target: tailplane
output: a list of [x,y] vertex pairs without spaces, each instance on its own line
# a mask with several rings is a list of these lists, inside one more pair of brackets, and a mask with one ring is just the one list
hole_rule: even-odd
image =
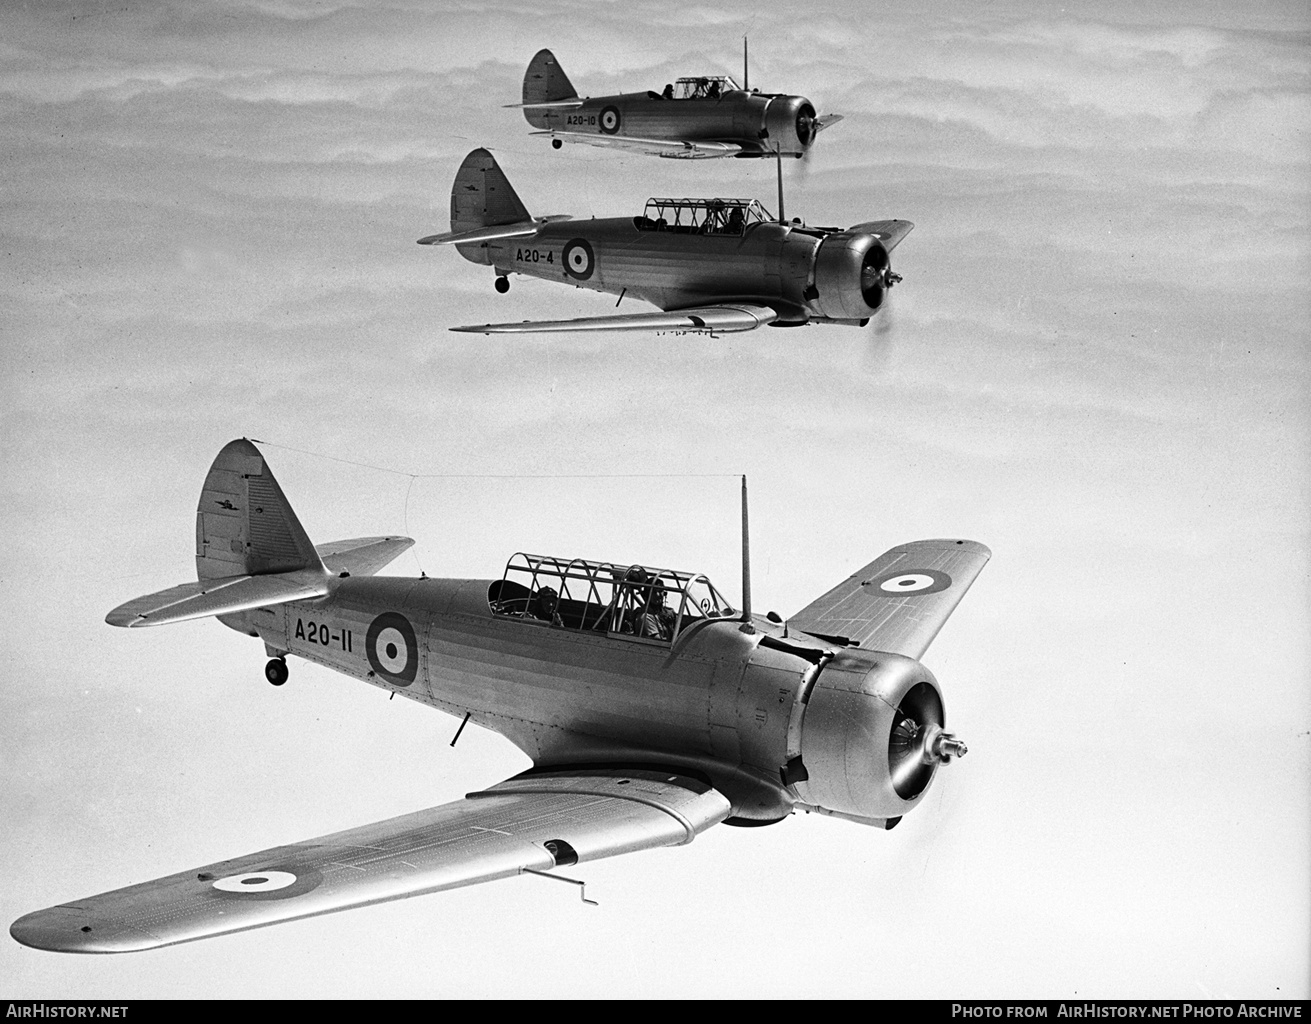
[[[198,580],[134,599],[112,610],[105,619],[111,625],[129,627],[157,625],[210,616],[227,616],[257,608],[328,595],[336,577],[373,574],[414,543],[406,537],[368,537],[313,546],[259,450],[247,439],[231,441],[219,453],[206,476],[198,506],[196,524],[196,561]],[[246,632],[244,628],[224,618],[225,623]]]

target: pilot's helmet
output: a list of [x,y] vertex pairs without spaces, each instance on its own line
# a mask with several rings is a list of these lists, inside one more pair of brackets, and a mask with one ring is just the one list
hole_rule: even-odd
[[624,578],[625,582],[642,584],[647,583],[649,578],[645,569],[639,565],[633,565],[627,571]]

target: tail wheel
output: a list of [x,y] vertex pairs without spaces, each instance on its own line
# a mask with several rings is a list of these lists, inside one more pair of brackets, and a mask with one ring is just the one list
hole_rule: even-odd
[[268,661],[265,668],[265,675],[268,682],[275,686],[281,686],[288,680],[289,672],[285,659],[277,658]]

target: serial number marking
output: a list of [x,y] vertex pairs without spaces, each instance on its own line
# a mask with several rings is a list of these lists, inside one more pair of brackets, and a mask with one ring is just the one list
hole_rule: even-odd
[[553,250],[545,250],[522,248],[516,250],[516,261],[532,263],[541,263],[554,264]]
[[338,645],[344,652],[353,652],[353,636],[351,630],[343,629],[338,632],[332,630],[327,623],[316,623],[312,620],[307,622],[298,617],[294,638],[312,644],[316,643],[322,646]]
[[597,115],[593,115],[572,114],[566,116],[566,126],[596,126],[597,122]]

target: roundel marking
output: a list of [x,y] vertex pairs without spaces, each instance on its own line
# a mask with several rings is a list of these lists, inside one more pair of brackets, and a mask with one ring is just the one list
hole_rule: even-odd
[[938,570],[926,569],[894,572],[866,581],[862,585],[875,587],[880,593],[891,596],[918,596],[941,592],[953,585],[950,576]]
[[229,892],[269,892],[286,888],[294,884],[297,879],[294,873],[283,871],[266,871],[262,872],[252,872],[224,877],[213,882],[213,888]]
[[592,247],[585,239],[577,238],[567,243],[564,248],[562,256],[566,273],[572,278],[579,280],[586,280],[591,277],[595,266],[595,259]]
[[417,641],[413,627],[404,616],[394,612],[387,612],[376,617],[369,626],[366,636],[366,653],[369,664],[377,675],[398,686],[409,686],[416,679],[419,657]]
[[619,131],[622,121],[620,112],[616,106],[607,106],[600,112],[599,123],[601,131],[606,134],[613,135]]
[[[244,872],[219,878],[211,883],[213,895],[222,899],[238,899],[259,901],[289,899],[303,895],[318,887],[322,881],[322,874],[314,868],[303,868],[292,865],[282,865],[264,870]],[[201,879],[208,880],[207,876],[202,875]]]

